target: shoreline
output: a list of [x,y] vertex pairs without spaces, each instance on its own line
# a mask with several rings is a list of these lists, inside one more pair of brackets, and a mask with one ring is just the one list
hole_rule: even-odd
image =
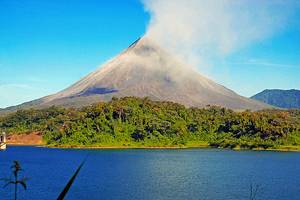
[[246,149],[238,148],[234,149],[226,148],[219,148],[213,147],[209,145],[205,145],[185,146],[54,146],[37,143],[7,143],[8,147],[11,146],[29,146],[45,148],[62,149],[75,149],[106,150],[110,150],[110,149],[114,150],[141,149],[150,149],[148,150],[155,149],[175,149],[173,150],[180,149],[220,149],[238,151],[268,151],[287,152],[300,152],[300,147],[298,146],[292,146],[284,147],[282,146],[278,148],[262,149],[263,148],[250,149]]

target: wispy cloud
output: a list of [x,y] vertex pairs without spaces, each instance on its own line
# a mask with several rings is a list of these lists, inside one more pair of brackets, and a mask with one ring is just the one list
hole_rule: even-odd
[[249,65],[255,67],[259,66],[264,67],[268,67],[285,68],[299,68],[300,70],[300,64],[295,64],[277,63],[266,60],[249,59],[251,60],[243,61],[226,61],[226,64],[241,66],[242,65]]
[[41,89],[28,84],[18,83],[0,83],[0,108],[3,108],[8,106],[17,105],[24,102],[29,101],[36,98],[40,96],[42,96],[40,91]]
[[1,84],[0,82],[0,89],[16,88],[23,89],[35,89],[35,88],[27,84],[11,83],[7,84],[3,83]]

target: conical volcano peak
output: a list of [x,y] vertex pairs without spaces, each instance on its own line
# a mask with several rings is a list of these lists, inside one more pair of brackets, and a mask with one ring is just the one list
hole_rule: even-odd
[[144,46],[158,46],[156,42],[154,42],[154,40],[149,38],[148,36],[144,36],[140,37],[133,42],[128,48],[134,48],[136,45],[137,47]]
[[140,43],[138,42],[142,39],[141,38],[140,36],[138,39],[133,42],[133,43],[129,45],[128,49],[133,48],[135,47],[137,43]]
[[175,66],[174,63],[175,59],[170,59],[171,56],[162,48],[155,42],[151,39],[145,36],[143,36],[136,40],[126,48],[123,52],[100,67],[94,72],[103,74],[105,72],[112,71],[114,67],[114,69],[119,71],[119,73],[122,71],[134,70],[139,71],[147,68],[149,70],[157,70],[166,69],[172,65]]
[[[151,39],[147,36],[142,36],[144,37],[140,37],[136,40],[129,46],[125,52],[131,51],[130,50],[135,52],[136,54],[140,54],[145,55],[150,54],[154,52],[160,53],[164,49],[158,45],[155,41]],[[165,51],[164,53],[166,53]]]
[[64,90],[60,92],[29,103],[24,105],[24,107],[45,107],[55,105],[74,107],[79,107],[84,106],[101,101],[108,101],[115,97],[135,96],[136,97],[148,97],[154,100],[169,101],[180,103],[186,106],[203,107],[207,105],[216,105],[234,109],[251,109],[255,110],[269,107],[266,105],[258,102],[241,96],[223,86],[218,84],[194,71],[191,67],[167,52],[157,43],[147,36],[143,36],[135,41],[123,52],[104,64],[96,70]]

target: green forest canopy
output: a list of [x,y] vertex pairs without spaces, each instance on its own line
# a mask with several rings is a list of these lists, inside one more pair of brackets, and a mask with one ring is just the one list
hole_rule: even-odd
[[111,101],[106,103],[100,103],[79,109],[70,108],[52,107],[45,109],[37,110],[33,109],[29,110],[21,110],[0,118],[0,129],[4,130],[11,134],[29,133],[38,131],[43,133],[43,138],[47,145],[54,146],[87,146],[91,147],[96,146],[161,147],[180,146],[204,146],[209,145],[214,147],[233,148],[279,148],[283,147],[295,148],[300,146],[300,110],[267,110],[252,112],[251,111],[237,112],[224,108],[213,106],[202,108],[188,108],[176,103],[152,101],[147,98],[126,97],[119,99],[115,98]]

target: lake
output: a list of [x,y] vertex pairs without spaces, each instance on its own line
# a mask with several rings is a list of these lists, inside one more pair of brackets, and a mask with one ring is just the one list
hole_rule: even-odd
[[[256,199],[288,200],[300,199],[300,153],[294,152],[248,151],[238,151],[214,149],[145,150],[92,150],[56,149],[33,147],[9,146],[6,151],[0,151],[0,177],[10,177],[10,168],[13,160],[19,160],[24,169],[23,175],[30,178],[27,192],[20,188],[19,199],[42,200],[55,199],[81,162],[88,154],[89,156],[66,199],[74,200],[79,199],[110,199],[125,200],[138,199],[153,200],[168,199],[173,200],[182,199],[217,200],[249,199],[250,185],[259,186],[259,191]],[[13,199],[13,187],[4,188],[0,187],[0,200]]]

